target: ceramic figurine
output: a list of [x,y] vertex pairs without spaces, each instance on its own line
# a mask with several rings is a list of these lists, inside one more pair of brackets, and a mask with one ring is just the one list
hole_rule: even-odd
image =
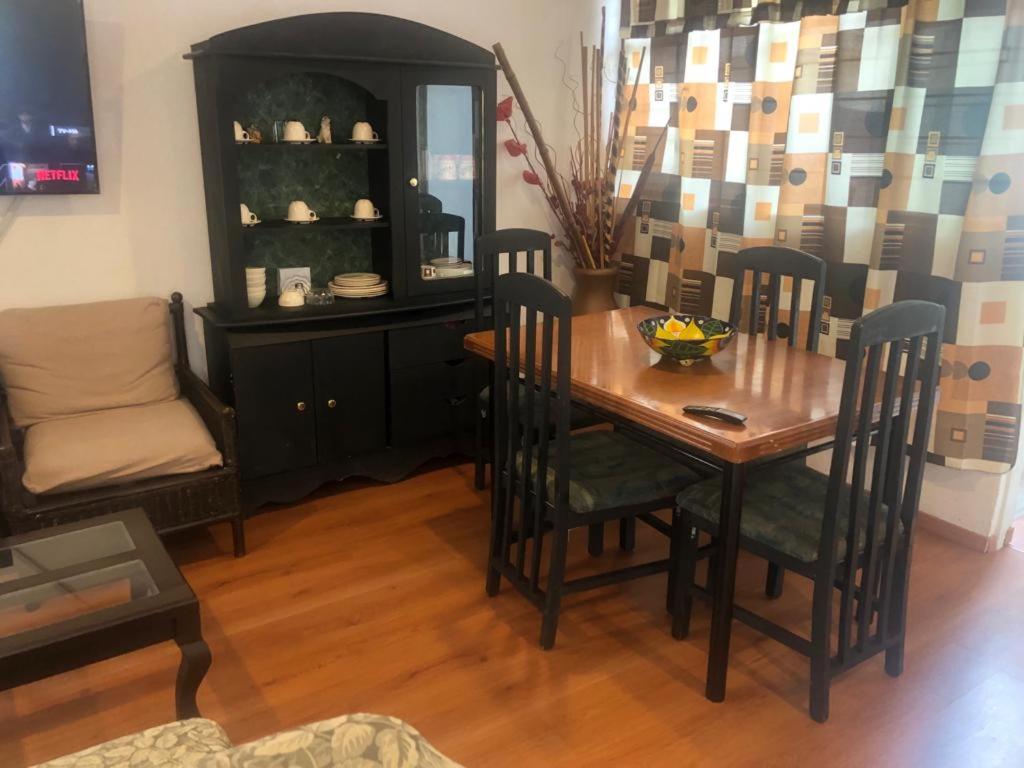
[[319,133],[317,139],[319,143],[326,144],[332,144],[331,118],[325,114],[322,116]]
[[249,142],[254,144],[258,144],[262,143],[262,134],[258,127],[254,124],[248,128]]

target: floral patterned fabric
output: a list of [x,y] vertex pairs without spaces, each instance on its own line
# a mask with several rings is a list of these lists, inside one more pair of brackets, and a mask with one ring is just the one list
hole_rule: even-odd
[[372,714],[351,714],[278,733],[234,748],[221,727],[210,720],[192,719],[159,726],[36,766],[40,768],[462,768],[435,750],[412,726],[396,718]]
[[217,723],[205,719],[197,718],[161,725],[47,762],[35,768],[192,768],[203,758],[230,750],[232,745],[222,728]]
[[363,713],[348,715],[281,732],[200,761],[196,768],[460,768],[457,764],[440,754],[410,725],[396,718]]
[[[639,504],[671,497],[687,486],[700,480],[700,476],[692,470],[616,432],[606,431],[595,431],[570,436],[569,452],[570,456],[569,502],[571,511],[581,514],[622,506]],[[556,473],[554,467],[548,467],[547,497],[553,500],[555,493]],[[549,461],[554,461],[556,449],[552,444]],[[522,469],[521,453],[517,458],[517,468]],[[532,462],[536,471],[536,457]]]
[[[802,464],[794,464],[751,475],[748,479],[743,496],[741,520],[741,537],[763,544],[807,563],[815,562],[819,555],[827,489],[829,478]],[[686,488],[677,498],[678,504],[698,518],[698,527],[717,529],[721,500],[721,478],[714,478]],[[837,525],[840,531],[846,531],[848,525],[850,489],[847,485],[841,496]],[[862,525],[858,531],[858,552],[864,549],[865,531]],[[839,548],[840,555],[846,551],[846,539],[840,535]],[[877,532],[879,542],[885,537],[884,523]],[[866,508],[869,499],[863,495],[860,510]],[[700,525],[701,520],[710,525]]]

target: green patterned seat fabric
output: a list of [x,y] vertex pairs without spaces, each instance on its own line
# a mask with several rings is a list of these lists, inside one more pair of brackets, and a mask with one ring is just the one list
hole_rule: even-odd
[[[815,562],[818,558],[829,477],[801,464],[791,464],[749,475],[743,491],[741,522],[741,537],[769,547],[806,563]],[[701,520],[710,525],[712,533],[716,532],[719,519],[721,496],[721,478],[714,478],[691,486],[678,495],[676,503],[698,518],[697,525],[702,528]],[[841,495],[837,524],[840,533],[839,552],[841,558],[846,548],[845,533],[848,525],[850,488],[846,485]],[[862,525],[859,533],[858,552],[863,551],[866,533]],[[877,533],[880,541],[885,535],[885,520]],[[868,498],[863,494],[860,509],[867,510]]]
[[410,725],[396,718],[370,714],[352,714],[274,734],[201,761],[196,768],[348,768],[461,768],[458,764],[443,756]]
[[[570,411],[570,429],[580,429],[602,423],[601,419],[587,411],[573,406]],[[489,410],[490,390],[489,386],[481,390],[479,394],[479,407],[481,416],[486,417]],[[540,397],[535,395],[534,400],[535,420],[539,421],[542,417],[541,411],[543,403]],[[520,407],[525,414],[526,401],[525,397],[526,391],[525,385],[521,383],[520,387],[519,398]],[[549,410],[549,418],[553,424],[556,416],[555,406],[553,402]],[[521,416],[522,421],[526,419]]]
[[[619,433],[611,431],[594,431],[569,435],[570,472],[569,487],[569,506],[572,511],[581,514],[618,507],[635,505],[671,498],[685,487],[702,479],[696,472]],[[556,473],[554,467],[549,466],[547,473],[547,491],[549,500],[554,500]],[[554,463],[557,448],[553,442],[549,448],[549,461]],[[517,469],[522,470],[522,454],[517,457]],[[535,454],[531,461],[536,472],[537,461]]]
[[232,745],[222,728],[215,722],[200,718],[196,718],[162,725],[41,764],[35,768],[192,768],[205,758],[220,754],[231,749]]

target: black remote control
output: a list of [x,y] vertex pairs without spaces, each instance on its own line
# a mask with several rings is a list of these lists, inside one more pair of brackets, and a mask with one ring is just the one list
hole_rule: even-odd
[[725,408],[700,405],[687,405],[681,410],[688,415],[707,417],[738,425],[742,425],[746,420],[746,415]]

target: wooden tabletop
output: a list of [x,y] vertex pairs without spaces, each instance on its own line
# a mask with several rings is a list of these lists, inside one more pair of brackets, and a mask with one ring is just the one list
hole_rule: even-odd
[[[572,398],[648,428],[669,439],[703,451],[727,462],[739,463],[796,449],[811,441],[834,436],[842,392],[844,362],[789,346],[783,341],[739,333],[730,346],[713,357],[685,367],[662,358],[647,346],[636,327],[641,319],[662,314],[650,307],[635,307],[573,318],[571,388]],[[725,407],[744,413],[748,419],[742,427],[682,414],[681,408],[689,403]],[[482,357],[494,359],[494,332],[486,331],[466,335],[465,348]]]

